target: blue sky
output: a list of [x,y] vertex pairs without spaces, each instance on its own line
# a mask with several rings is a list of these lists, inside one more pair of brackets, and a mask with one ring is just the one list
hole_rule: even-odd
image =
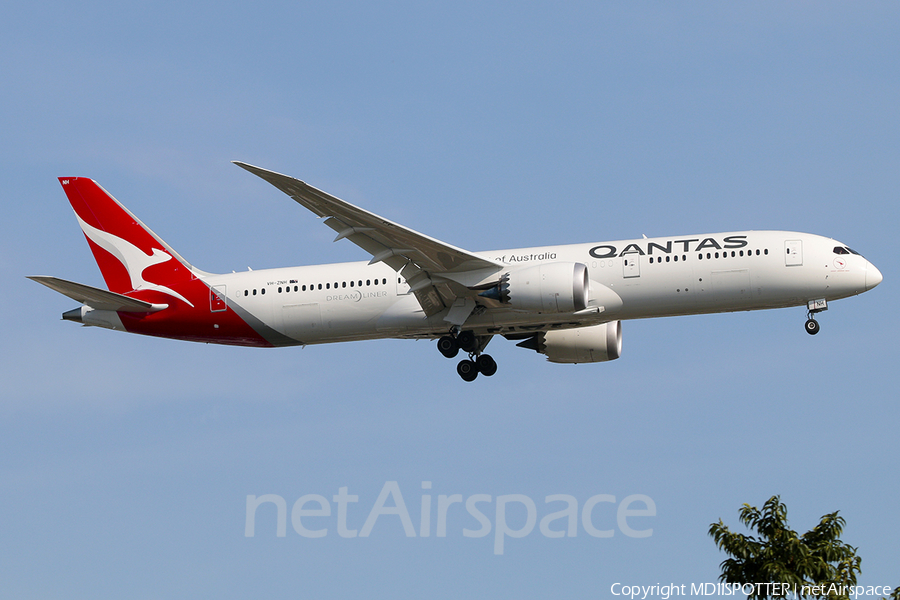
[[[835,509],[848,520],[843,539],[858,548],[867,585],[898,585],[897,323],[892,301],[898,277],[893,262],[900,169],[900,8],[895,2],[493,3],[88,3],[43,3],[10,6],[0,27],[0,124],[5,218],[0,223],[0,272],[7,283],[0,369],[0,580],[5,593],[16,598],[375,597],[607,598],[613,582],[640,585],[715,581],[723,558],[705,532],[719,518],[736,528],[738,508],[781,494],[794,528],[804,532]],[[276,350],[217,347],[124,335],[58,321],[74,303],[24,278],[41,273],[101,286],[101,277],[55,177],[86,176],[96,179],[190,261],[209,272],[365,259],[278,191],[229,163],[241,160],[287,173],[445,242],[476,250],[743,229],[789,229],[833,236],[866,255],[886,277],[876,291],[832,304],[815,339],[803,333],[804,309],[625,322],[623,358],[603,365],[554,365],[501,339],[490,344],[498,375],[466,386],[430,342],[388,341]],[[334,516],[309,518],[329,533],[321,539],[275,535],[274,508],[260,508],[255,537],[244,537],[247,495],[279,494],[290,506],[307,493],[331,499],[343,486],[358,497],[347,524],[360,530],[386,482],[396,481],[417,529],[422,495],[524,495],[535,502],[539,519],[564,505],[544,503],[547,495],[570,494],[581,505],[597,494],[651,497],[657,514],[629,521],[654,533],[640,540],[617,530],[614,504],[597,504],[595,523],[615,536],[548,538],[537,529],[493,554],[495,536],[464,537],[479,525],[462,510],[449,513],[447,537],[407,538],[397,515],[380,516],[369,537],[340,538]],[[511,528],[525,523],[522,504],[507,510]]]

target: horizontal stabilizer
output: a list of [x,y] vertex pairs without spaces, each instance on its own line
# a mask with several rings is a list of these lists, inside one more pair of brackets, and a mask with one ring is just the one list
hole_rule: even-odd
[[168,304],[154,304],[109,291],[49,276],[30,276],[28,278],[52,289],[74,300],[97,310],[105,310],[123,312],[154,312],[167,308]]

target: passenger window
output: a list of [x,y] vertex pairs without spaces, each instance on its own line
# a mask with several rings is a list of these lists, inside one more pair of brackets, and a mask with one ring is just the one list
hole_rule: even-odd
[[254,294],[252,295],[257,295],[257,290],[255,289],[253,289],[252,293]]
[[244,290],[244,296],[248,296],[248,292],[249,294],[248,290]]
[[347,287],[347,283],[346,281],[342,283],[342,287],[345,288]]

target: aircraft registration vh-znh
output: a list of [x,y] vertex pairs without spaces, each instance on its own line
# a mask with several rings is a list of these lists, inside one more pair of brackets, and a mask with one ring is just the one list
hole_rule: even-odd
[[30,278],[83,304],[63,314],[65,320],[127,332],[199,342],[262,347],[294,346],[381,338],[434,339],[441,354],[452,359],[461,351],[468,356],[457,364],[458,374],[466,381],[496,373],[497,363],[483,350],[496,334],[559,363],[589,363],[618,359],[622,349],[621,321],[630,319],[807,306],[806,332],[816,334],[820,327],[813,315],[828,308],[828,302],[869,291],[883,280],[877,267],[842,243],[818,235],[780,231],[747,231],[481,252],[466,251],[414,231],[341,200],[296,179],[244,163],[234,163],[265,180],[320,217],[341,238],[351,241],[372,256],[368,261],[213,274],[196,269],[91,178],[59,178],[107,285],[105,290],[52,277]]

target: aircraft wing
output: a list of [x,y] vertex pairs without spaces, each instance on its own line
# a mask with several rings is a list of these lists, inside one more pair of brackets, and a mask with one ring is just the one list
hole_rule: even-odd
[[234,160],[236,165],[262,178],[320,217],[338,234],[334,241],[347,238],[373,256],[369,264],[384,262],[405,278],[428,317],[452,306],[459,298],[478,294],[457,282],[464,280],[467,273],[478,272],[488,275],[505,268],[501,263],[487,259],[422,234],[343,201],[297,179]]
[[98,310],[105,310],[127,312],[154,312],[167,307],[167,305],[154,304],[109,291],[49,276],[29,276],[28,278],[44,285],[76,301]]

